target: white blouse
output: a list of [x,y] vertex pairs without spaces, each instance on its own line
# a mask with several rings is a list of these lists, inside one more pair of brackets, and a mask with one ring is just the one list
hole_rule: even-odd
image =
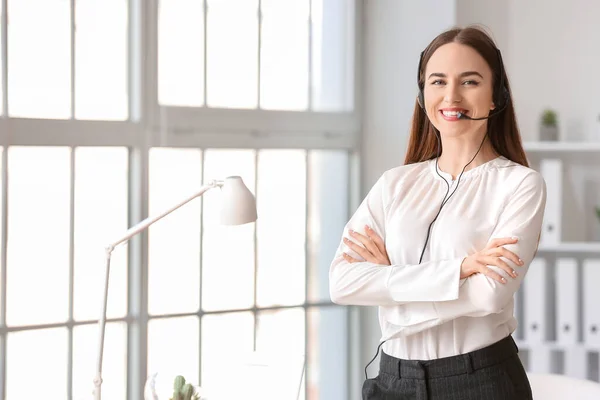
[[[435,159],[419,163],[400,166],[385,172],[374,185],[344,229],[343,236],[349,238],[348,229],[363,233],[367,224],[384,239],[391,266],[368,263],[341,241],[329,270],[330,294],[333,302],[343,305],[378,306],[384,353],[404,359],[428,360],[462,354],[482,348],[501,340],[513,332],[517,324],[513,315],[514,297],[536,252],[540,235],[546,199],[546,185],[540,173],[500,156],[463,173],[459,184],[448,174],[436,169]],[[519,237],[517,244],[504,246],[523,260],[524,266],[519,266],[503,258],[519,275],[514,279],[498,267],[490,266],[508,281],[502,284],[482,274],[475,274],[460,280],[460,265],[465,257],[483,249],[492,238]],[[432,228],[423,261],[419,264],[429,225],[436,215],[448,189],[445,179],[450,186],[449,194],[458,189],[443,208]],[[341,255],[346,252],[362,262],[348,263]]]

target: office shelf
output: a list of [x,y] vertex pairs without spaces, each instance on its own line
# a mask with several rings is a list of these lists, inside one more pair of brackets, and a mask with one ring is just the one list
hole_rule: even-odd
[[600,158],[600,142],[572,142],[558,141],[554,142],[550,141],[539,141],[537,142],[524,142],[523,144],[525,151],[531,154],[538,154],[542,155],[545,153],[598,153]]
[[565,242],[554,245],[540,244],[538,252],[550,253],[548,252],[565,253],[596,253],[600,254],[600,242]]

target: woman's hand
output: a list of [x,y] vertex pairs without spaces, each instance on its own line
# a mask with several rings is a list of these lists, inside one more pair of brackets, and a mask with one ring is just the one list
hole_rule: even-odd
[[489,265],[496,266],[507,272],[511,276],[515,278],[518,274],[515,270],[506,263],[501,257],[510,260],[518,266],[523,266],[523,261],[517,255],[503,247],[504,245],[517,243],[518,238],[501,238],[492,240],[482,251],[473,254],[465,258],[461,265],[461,270],[460,279],[466,278],[476,273],[481,273],[501,283],[506,283],[506,279],[492,269],[488,267]]
[[[362,246],[347,238],[343,239],[345,244],[351,249],[362,257],[365,261],[381,265],[391,265],[385,246],[383,239],[373,230],[369,226],[365,226],[366,235],[361,234],[353,230],[349,230],[350,236],[363,245]],[[346,253],[342,253],[345,260],[352,263],[361,261],[354,258]]]

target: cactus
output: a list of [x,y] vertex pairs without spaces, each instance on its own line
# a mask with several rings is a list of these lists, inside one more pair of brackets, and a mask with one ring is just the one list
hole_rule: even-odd
[[184,376],[177,376],[174,381],[173,389],[174,389],[173,397],[169,400],[200,400],[199,394],[195,393],[194,388],[190,383],[186,383]]

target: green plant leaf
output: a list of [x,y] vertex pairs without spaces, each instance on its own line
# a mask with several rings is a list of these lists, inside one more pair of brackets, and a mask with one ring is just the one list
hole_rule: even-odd
[[557,125],[557,115],[555,111],[550,109],[546,109],[542,114],[541,121],[544,126],[549,126],[556,127]]

